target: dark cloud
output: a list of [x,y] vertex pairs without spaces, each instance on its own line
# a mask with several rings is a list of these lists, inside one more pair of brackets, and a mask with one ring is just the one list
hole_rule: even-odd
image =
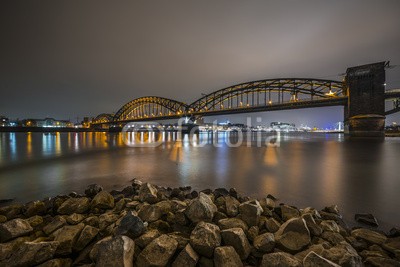
[[[99,113],[116,111],[121,105],[134,98],[146,95],[165,96],[190,103],[204,93],[245,81],[289,76],[337,79],[350,66],[391,59],[393,64],[400,64],[399,1],[233,1],[24,1],[10,0],[0,3],[0,91],[0,113],[13,117],[43,117],[48,115],[59,118],[72,118],[85,115],[94,116]],[[388,71],[387,88],[400,88],[400,67]],[[321,109],[322,117],[333,121],[337,119],[331,109]],[[312,117],[313,110],[298,113],[305,118]],[[392,116],[390,120],[396,120],[400,117]]]

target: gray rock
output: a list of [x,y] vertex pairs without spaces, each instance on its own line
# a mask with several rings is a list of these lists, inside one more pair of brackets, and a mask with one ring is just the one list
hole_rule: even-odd
[[134,244],[133,240],[126,236],[117,236],[103,242],[99,244],[96,260],[96,266],[99,267],[118,266],[131,267],[133,266]]
[[215,248],[214,255],[214,266],[217,267],[242,267],[243,265],[239,256],[236,252],[234,248],[231,246],[223,246]]
[[195,267],[199,259],[199,256],[194,250],[191,246],[190,244],[187,244],[184,249],[180,252],[174,262],[173,261],[172,267],[179,267],[183,266],[188,267]]
[[320,244],[316,244],[312,245],[308,248],[296,254],[295,256],[298,260],[303,261],[303,260],[310,252],[314,252],[319,255],[321,255],[325,249],[327,249],[331,247],[332,246],[326,243],[318,243]]
[[139,198],[141,202],[146,202],[152,204],[156,203],[158,199],[157,196],[157,194],[158,190],[152,185],[148,183],[145,183],[141,185],[139,191]]
[[90,206],[90,202],[89,198],[83,197],[79,197],[81,198],[70,198],[63,202],[57,211],[59,214],[63,214],[68,215],[75,213],[79,213],[81,214],[87,212]]
[[239,255],[242,260],[245,260],[249,255],[251,251],[251,248],[246,236],[244,232],[241,228],[233,228],[221,231],[222,240],[225,245],[233,247]]
[[61,216],[57,215],[59,216],[54,217],[52,221],[45,226],[44,225],[43,229],[42,229],[45,234],[49,235],[66,224],[66,220]]
[[200,191],[199,197],[196,198],[191,201],[189,205],[185,210],[185,214],[189,220],[195,223],[202,221],[211,222],[213,218],[215,213],[217,212],[217,208],[215,204],[214,204],[209,196],[201,192]]
[[282,217],[283,221],[286,221],[290,219],[295,218],[300,216],[300,213],[298,209],[294,207],[287,205],[281,205],[281,209]]
[[101,185],[94,184],[92,184],[88,186],[85,190],[85,195],[91,198],[93,197],[103,190],[103,187],[99,186]]
[[362,263],[361,257],[360,257],[352,246],[346,242],[342,242],[342,243],[328,249],[325,249],[321,254],[321,256],[341,266],[363,266]]
[[294,218],[285,222],[275,234],[275,239],[278,245],[282,250],[293,253],[297,252],[303,249],[309,245],[311,241],[310,233],[303,218]]
[[172,238],[167,235],[161,235],[161,236],[153,240],[139,255],[136,262],[137,266],[166,266],[177,249],[178,243],[175,239]]
[[105,209],[110,209],[114,208],[114,198],[111,194],[106,191],[102,191],[96,194],[96,195],[91,202],[91,206],[92,208]]
[[238,208],[240,204],[240,202],[235,198],[231,196],[225,196],[226,214],[227,215],[230,217],[234,217],[237,216],[239,211]]
[[201,222],[196,225],[190,236],[190,244],[195,251],[201,255],[209,258],[212,257],[215,247],[220,246],[221,242],[221,238],[220,231],[219,227],[213,224],[208,223],[204,222]]
[[34,266],[53,258],[59,243],[54,241],[49,242],[26,242],[17,247],[15,251],[13,251],[11,257],[0,263],[1,266]]
[[9,240],[13,239],[17,237],[26,235],[32,232],[34,230],[33,229],[29,223],[29,222],[23,219],[14,219],[1,224],[0,225],[0,242],[5,242]]
[[373,244],[382,245],[387,239],[388,238],[384,235],[374,231],[368,229],[362,228],[358,229],[356,229],[351,232],[351,236],[352,236],[358,239],[362,239],[366,241],[371,244]]
[[3,215],[0,215],[0,223],[3,223],[7,221],[7,217]]
[[340,266],[333,262],[327,259],[326,259],[312,251],[307,254],[303,261],[303,266],[306,267],[340,267]]
[[283,252],[274,252],[276,253],[265,254],[262,259],[262,261],[260,267],[298,267],[302,266],[301,262],[298,260],[293,256],[287,253]]
[[254,226],[258,226],[259,220],[260,217],[263,212],[263,210],[261,206],[257,200],[252,200],[242,203],[239,207],[239,212],[242,220],[246,222],[246,223],[249,227]]
[[276,219],[272,218],[268,218],[265,223],[265,226],[268,231],[272,233],[274,233],[278,231],[281,225]]
[[124,216],[119,225],[115,231],[116,235],[125,235],[133,239],[140,236],[141,235],[146,231],[146,228],[143,222],[139,217],[132,214],[133,213],[128,213],[128,214]]
[[258,251],[263,253],[267,253],[272,252],[275,246],[275,239],[273,234],[271,233],[265,233],[255,237],[255,238],[253,242],[254,248]]
[[98,229],[91,226],[90,225],[86,225],[83,229],[78,238],[74,247],[74,250],[79,251],[83,250],[97,235],[99,231]]
[[54,241],[57,241],[59,244],[56,251],[57,255],[66,255],[71,254],[76,243],[83,228],[85,224],[81,223],[77,225],[68,225],[61,228],[55,231],[52,235],[53,237],[54,235]]
[[31,238],[26,236],[22,237],[19,237],[12,240],[6,243],[0,243],[0,263],[11,257],[12,253],[25,242],[30,242],[31,240]]
[[324,212],[333,213],[337,215],[340,215],[340,213],[337,205],[331,205],[333,206],[325,207],[323,210]]

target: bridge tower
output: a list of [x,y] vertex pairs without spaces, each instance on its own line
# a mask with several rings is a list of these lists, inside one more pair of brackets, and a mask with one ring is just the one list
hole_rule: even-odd
[[388,63],[384,62],[380,62],[371,64],[353,67],[347,69],[345,78],[346,92],[348,98],[348,102],[344,109],[345,133],[351,136],[358,137],[384,137],[385,113],[385,68]]

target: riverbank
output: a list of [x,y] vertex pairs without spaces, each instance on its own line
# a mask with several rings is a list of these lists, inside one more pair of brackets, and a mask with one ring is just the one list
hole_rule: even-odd
[[0,127],[0,132],[40,132],[45,133],[66,132],[108,132],[108,129],[100,129],[84,128],[64,127],[23,127],[17,126],[19,127],[6,126],[8,127]]
[[270,195],[257,200],[241,195],[233,188],[229,190],[221,188],[213,190],[194,191],[190,187],[170,188],[160,187],[134,180],[131,185],[120,191],[115,190],[108,192],[97,185],[92,185],[87,188],[84,195],[73,193],[24,204],[14,204],[0,208],[0,266],[72,266],[166,266],[244,266],[336,266],[400,266],[400,230],[394,228],[388,233],[370,229],[376,222],[374,218],[362,215],[358,218],[370,224],[364,228],[349,229],[336,206],[327,207],[320,211],[312,208],[301,209],[281,203],[274,197]]

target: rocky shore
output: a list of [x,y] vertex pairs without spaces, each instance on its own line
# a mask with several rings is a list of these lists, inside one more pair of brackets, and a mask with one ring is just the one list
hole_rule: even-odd
[[[189,187],[173,188],[164,188],[134,180],[132,184],[120,191],[106,192],[98,185],[90,185],[82,196],[74,192],[67,196],[59,196],[25,204],[14,204],[0,208],[0,266],[184,266],[378,266],[400,266],[400,230],[395,228],[386,233],[368,228],[349,229],[343,220],[336,206],[327,207],[320,211],[309,207],[302,209],[280,203],[271,194],[259,200],[240,195],[235,189],[228,190],[221,188],[213,190],[194,191]],[[376,219],[369,215],[358,215],[357,220],[372,225],[376,224]]]

